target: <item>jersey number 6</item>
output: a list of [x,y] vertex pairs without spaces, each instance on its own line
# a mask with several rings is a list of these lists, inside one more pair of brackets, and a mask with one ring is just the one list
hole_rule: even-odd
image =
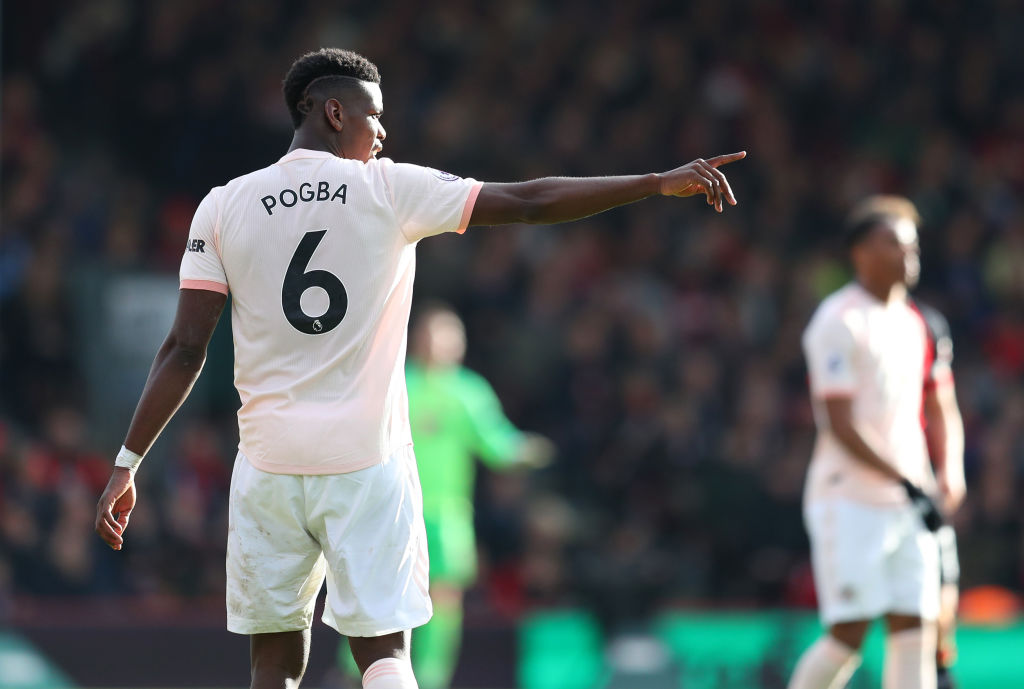
[[[328,230],[308,231],[301,240],[289,263],[282,287],[282,307],[288,322],[296,329],[304,333],[314,335],[326,333],[335,328],[343,319],[347,311],[347,293],[339,278],[326,270],[305,270],[313,254]],[[303,311],[301,304],[301,296],[308,288],[319,287],[327,293],[329,301],[326,311],[318,316],[310,316]]]

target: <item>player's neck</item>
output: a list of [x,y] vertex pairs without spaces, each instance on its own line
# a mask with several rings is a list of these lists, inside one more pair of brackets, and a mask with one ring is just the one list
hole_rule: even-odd
[[291,144],[287,152],[291,152],[297,149],[302,149],[327,152],[342,158],[340,150],[333,142],[316,133],[301,128],[295,130]]
[[859,278],[857,282],[863,289],[879,301],[887,304],[892,302],[906,299],[907,295],[907,290],[905,285],[899,282],[890,284],[874,284]]

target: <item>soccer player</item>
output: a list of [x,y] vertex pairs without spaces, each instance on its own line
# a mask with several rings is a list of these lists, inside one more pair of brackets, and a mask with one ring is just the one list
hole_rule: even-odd
[[210,336],[231,291],[240,441],[231,481],[227,554],[227,624],[230,631],[250,635],[252,688],[297,687],[307,663],[313,602],[326,576],[328,593],[324,621],[348,637],[366,689],[416,687],[408,656],[410,630],[430,619],[426,548],[419,482],[412,453],[404,370],[406,334],[418,240],[444,232],[462,232],[470,225],[567,222],[654,195],[687,196],[702,194],[717,211],[737,202],[719,166],[745,157],[743,152],[692,162],[668,172],[595,178],[543,178],[520,183],[486,184],[423,167],[377,158],[385,139],[380,75],[372,62],[347,50],[323,49],[296,59],[284,81],[284,96],[296,130],[289,150],[278,162],[212,189],[196,210],[181,262],[179,304],[169,335],[158,352],[109,481],[97,505],[96,531],[113,549],[121,549],[136,496],[133,476],[150,446],[186,396],[202,367]]
[[[929,453],[938,479],[938,492],[945,514],[952,515],[963,501],[966,491],[963,463],[964,437],[963,423],[956,397],[954,380],[952,372],[953,346],[948,323],[942,314],[933,308],[917,301],[917,306],[925,320],[933,362],[926,381],[924,404],[925,431]],[[955,531],[951,525],[945,523],[937,533],[939,546],[941,586],[940,593],[940,609],[937,621],[938,637],[936,663],[938,689],[952,689],[955,685],[950,669],[956,660],[955,625],[958,603],[959,568]]]
[[[461,365],[466,351],[465,327],[458,315],[448,306],[435,302],[419,310],[410,329],[410,356],[406,371],[410,419],[415,455],[421,481],[430,568],[429,576],[433,615],[429,622],[413,631],[412,666],[421,689],[443,689],[449,686],[458,660],[462,629],[462,602],[464,590],[475,580],[477,563],[473,518],[473,499],[476,457],[494,469],[545,466],[553,456],[554,446],[543,436],[519,431],[504,414],[497,396],[484,378]],[[348,667],[346,645],[340,645],[343,666]]]
[[810,541],[820,616],[828,632],[803,654],[790,681],[789,689],[840,689],[859,665],[859,651],[870,621],[885,616],[888,629],[883,685],[885,689],[935,688],[936,619],[939,607],[939,561],[935,532],[943,518],[926,492],[934,489],[922,421],[923,392],[933,369],[926,325],[920,313],[908,300],[907,285],[915,283],[919,270],[916,208],[906,198],[870,197],[855,208],[849,217],[846,240],[856,279],[821,302],[805,331],[803,339],[818,434],[805,486],[804,515]]

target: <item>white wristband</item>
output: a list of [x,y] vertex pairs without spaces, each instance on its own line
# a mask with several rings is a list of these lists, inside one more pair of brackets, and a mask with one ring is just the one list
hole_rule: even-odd
[[128,469],[133,476],[143,459],[143,456],[128,450],[123,444],[115,460],[115,467],[126,468]]

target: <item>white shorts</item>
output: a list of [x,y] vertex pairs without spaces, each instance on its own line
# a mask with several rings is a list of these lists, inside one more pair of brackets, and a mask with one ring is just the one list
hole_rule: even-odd
[[920,517],[911,506],[879,506],[842,499],[830,499],[810,503],[805,508],[805,524],[810,538],[814,576],[822,623],[826,626],[841,622],[875,619],[887,613],[919,616],[926,620],[935,620],[939,611],[939,556],[936,536],[924,527]]
[[323,475],[293,475],[266,473],[254,467],[241,452],[237,455],[231,480],[227,553],[227,627],[232,633],[251,634],[301,630],[311,626],[316,598],[326,577],[328,595],[322,620],[345,636],[379,636],[424,625],[433,613],[428,591],[428,558],[422,512],[422,497],[411,445],[395,453],[387,462],[350,473]]

